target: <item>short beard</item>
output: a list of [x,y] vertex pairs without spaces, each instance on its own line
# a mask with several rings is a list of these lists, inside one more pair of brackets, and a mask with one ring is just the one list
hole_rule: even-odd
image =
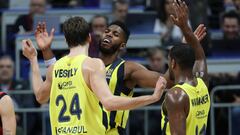
[[101,44],[99,48],[99,49],[102,54],[110,55],[114,54],[119,50],[119,46],[114,46],[108,49],[107,49],[103,47],[101,47]]

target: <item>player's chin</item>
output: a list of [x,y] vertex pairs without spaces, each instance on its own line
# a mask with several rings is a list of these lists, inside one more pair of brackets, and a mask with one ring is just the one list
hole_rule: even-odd
[[100,48],[99,48],[101,52],[107,54],[111,54],[112,53],[112,49],[109,47],[104,46],[100,46]]

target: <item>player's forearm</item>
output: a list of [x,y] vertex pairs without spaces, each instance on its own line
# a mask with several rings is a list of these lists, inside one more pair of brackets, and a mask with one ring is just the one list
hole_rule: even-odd
[[5,103],[6,106],[8,106],[4,108],[7,110],[4,114],[1,114],[2,120],[3,135],[15,135],[16,133],[16,121],[14,109],[13,104]]
[[112,97],[106,100],[105,108],[110,111],[115,110],[128,110],[137,108],[142,107],[148,105],[157,101],[157,98],[153,98],[155,97],[148,95],[150,96],[143,96],[131,98],[125,97],[116,96],[112,96]]
[[207,64],[205,54],[203,49],[200,43],[194,35],[192,31],[189,27],[190,26],[186,26],[182,28],[182,30],[187,42],[194,50],[195,54],[195,58],[196,60],[193,68],[193,72],[197,77],[201,77],[205,81],[206,85],[208,85],[208,81],[207,68]]
[[44,60],[49,60],[55,57],[52,50],[50,49],[52,48],[47,48],[49,49],[41,50],[43,55]]
[[152,74],[146,75],[144,79],[143,78],[138,80],[136,81],[138,81],[137,84],[138,85],[143,88],[155,88],[155,86],[157,82],[160,75],[161,74],[155,73],[157,74]]
[[158,72],[150,71],[146,69],[145,70],[145,66],[144,69],[142,69],[138,70],[133,73],[132,73],[131,77],[133,81],[134,80],[138,86],[145,88],[155,88],[156,82],[157,82],[160,75]]
[[3,135],[15,135],[16,133],[16,121],[15,117],[11,117],[13,118],[9,118],[6,122],[3,123]]
[[40,94],[40,89],[43,83],[42,77],[41,76],[38,62],[37,57],[35,58],[34,59],[29,62],[31,62],[32,76],[32,80],[34,93],[37,99],[38,99],[41,93]]
[[194,49],[196,60],[204,60],[205,58],[205,54],[203,49],[200,43],[196,37],[195,36],[190,27],[188,25],[181,28],[181,29],[185,38],[187,43]]
[[[15,135],[16,134],[15,131],[11,130],[12,129],[7,129],[3,128],[3,135]],[[11,126],[12,126],[12,125],[11,124]]]

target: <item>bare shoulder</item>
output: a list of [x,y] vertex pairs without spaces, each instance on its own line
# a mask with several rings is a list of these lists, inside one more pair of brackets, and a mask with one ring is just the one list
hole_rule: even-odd
[[104,64],[102,60],[97,58],[93,58],[87,57],[83,63],[83,70],[86,70],[91,72],[92,71],[101,70],[105,70],[105,68]]
[[11,103],[12,101],[11,97],[8,95],[6,95],[2,97],[0,101],[0,104]]
[[8,109],[13,108],[13,105],[11,97],[8,95],[6,95],[2,97],[0,101],[0,105],[1,107],[0,106],[0,112],[2,112],[3,110],[1,108],[4,108],[4,111],[5,111],[10,110]]
[[181,107],[185,106],[186,103],[188,103],[189,98],[187,94],[180,88],[174,87],[176,88],[173,88],[167,91],[166,95],[165,100],[167,106],[171,106],[171,108],[174,107],[172,108],[176,107],[180,107],[181,105]]
[[164,104],[168,115],[174,116],[174,115],[176,116],[177,114],[181,114],[185,116],[186,117],[188,116],[189,110],[189,98],[187,94],[180,88],[176,88],[178,87],[174,88],[173,88],[169,90],[166,94],[165,100],[165,104]]

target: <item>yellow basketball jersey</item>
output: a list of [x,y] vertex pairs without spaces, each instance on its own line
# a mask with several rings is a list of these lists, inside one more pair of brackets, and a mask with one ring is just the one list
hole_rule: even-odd
[[[124,65],[125,61],[121,59],[117,59],[110,65],[106,67],[106,76],[107,82],[111,91],[114,95],[119,96],[132,97],[133,95],[133,90],[131,90],[125,87],[124,82]],[[117,110],[119,111],[115,111],[107,112],[108,117],[109,121],[109,127],[108,125],[107,135],[118,135],[120,131],[119,131],[121,127],[121,130],[125,129],[129,115],[129,110]]]
[[[189,106],[190,104],[189,112],[188,116],[186,120],[186,135],[201,135],[205,134],[207,125],[208,115],[210,107],[210,99],[208,91],[208,89],[205,84],[201,78],[197,78],[198,83],[196,87],[194,87],[186,83],[185,83],[181,85],[177,85],[173,86],[176,87],[180,88],[185,91],[189,98]],[[171,135],[170,130],[168,119],[162,108],[162,117],[161,126],[163,133],[163,135]]]
[[102,110],[99,105],[99,101],[95,95],[88,87],[83,77],[82,70],[82,64],[87,56],[83,55],[78,55],[80,56],[70,57],[66,56],[56,62],[54,66],[52,77],[52,84],[50,98],[50,119],[51,123],[52,135],[105,135],[106,129],[102,123]]

